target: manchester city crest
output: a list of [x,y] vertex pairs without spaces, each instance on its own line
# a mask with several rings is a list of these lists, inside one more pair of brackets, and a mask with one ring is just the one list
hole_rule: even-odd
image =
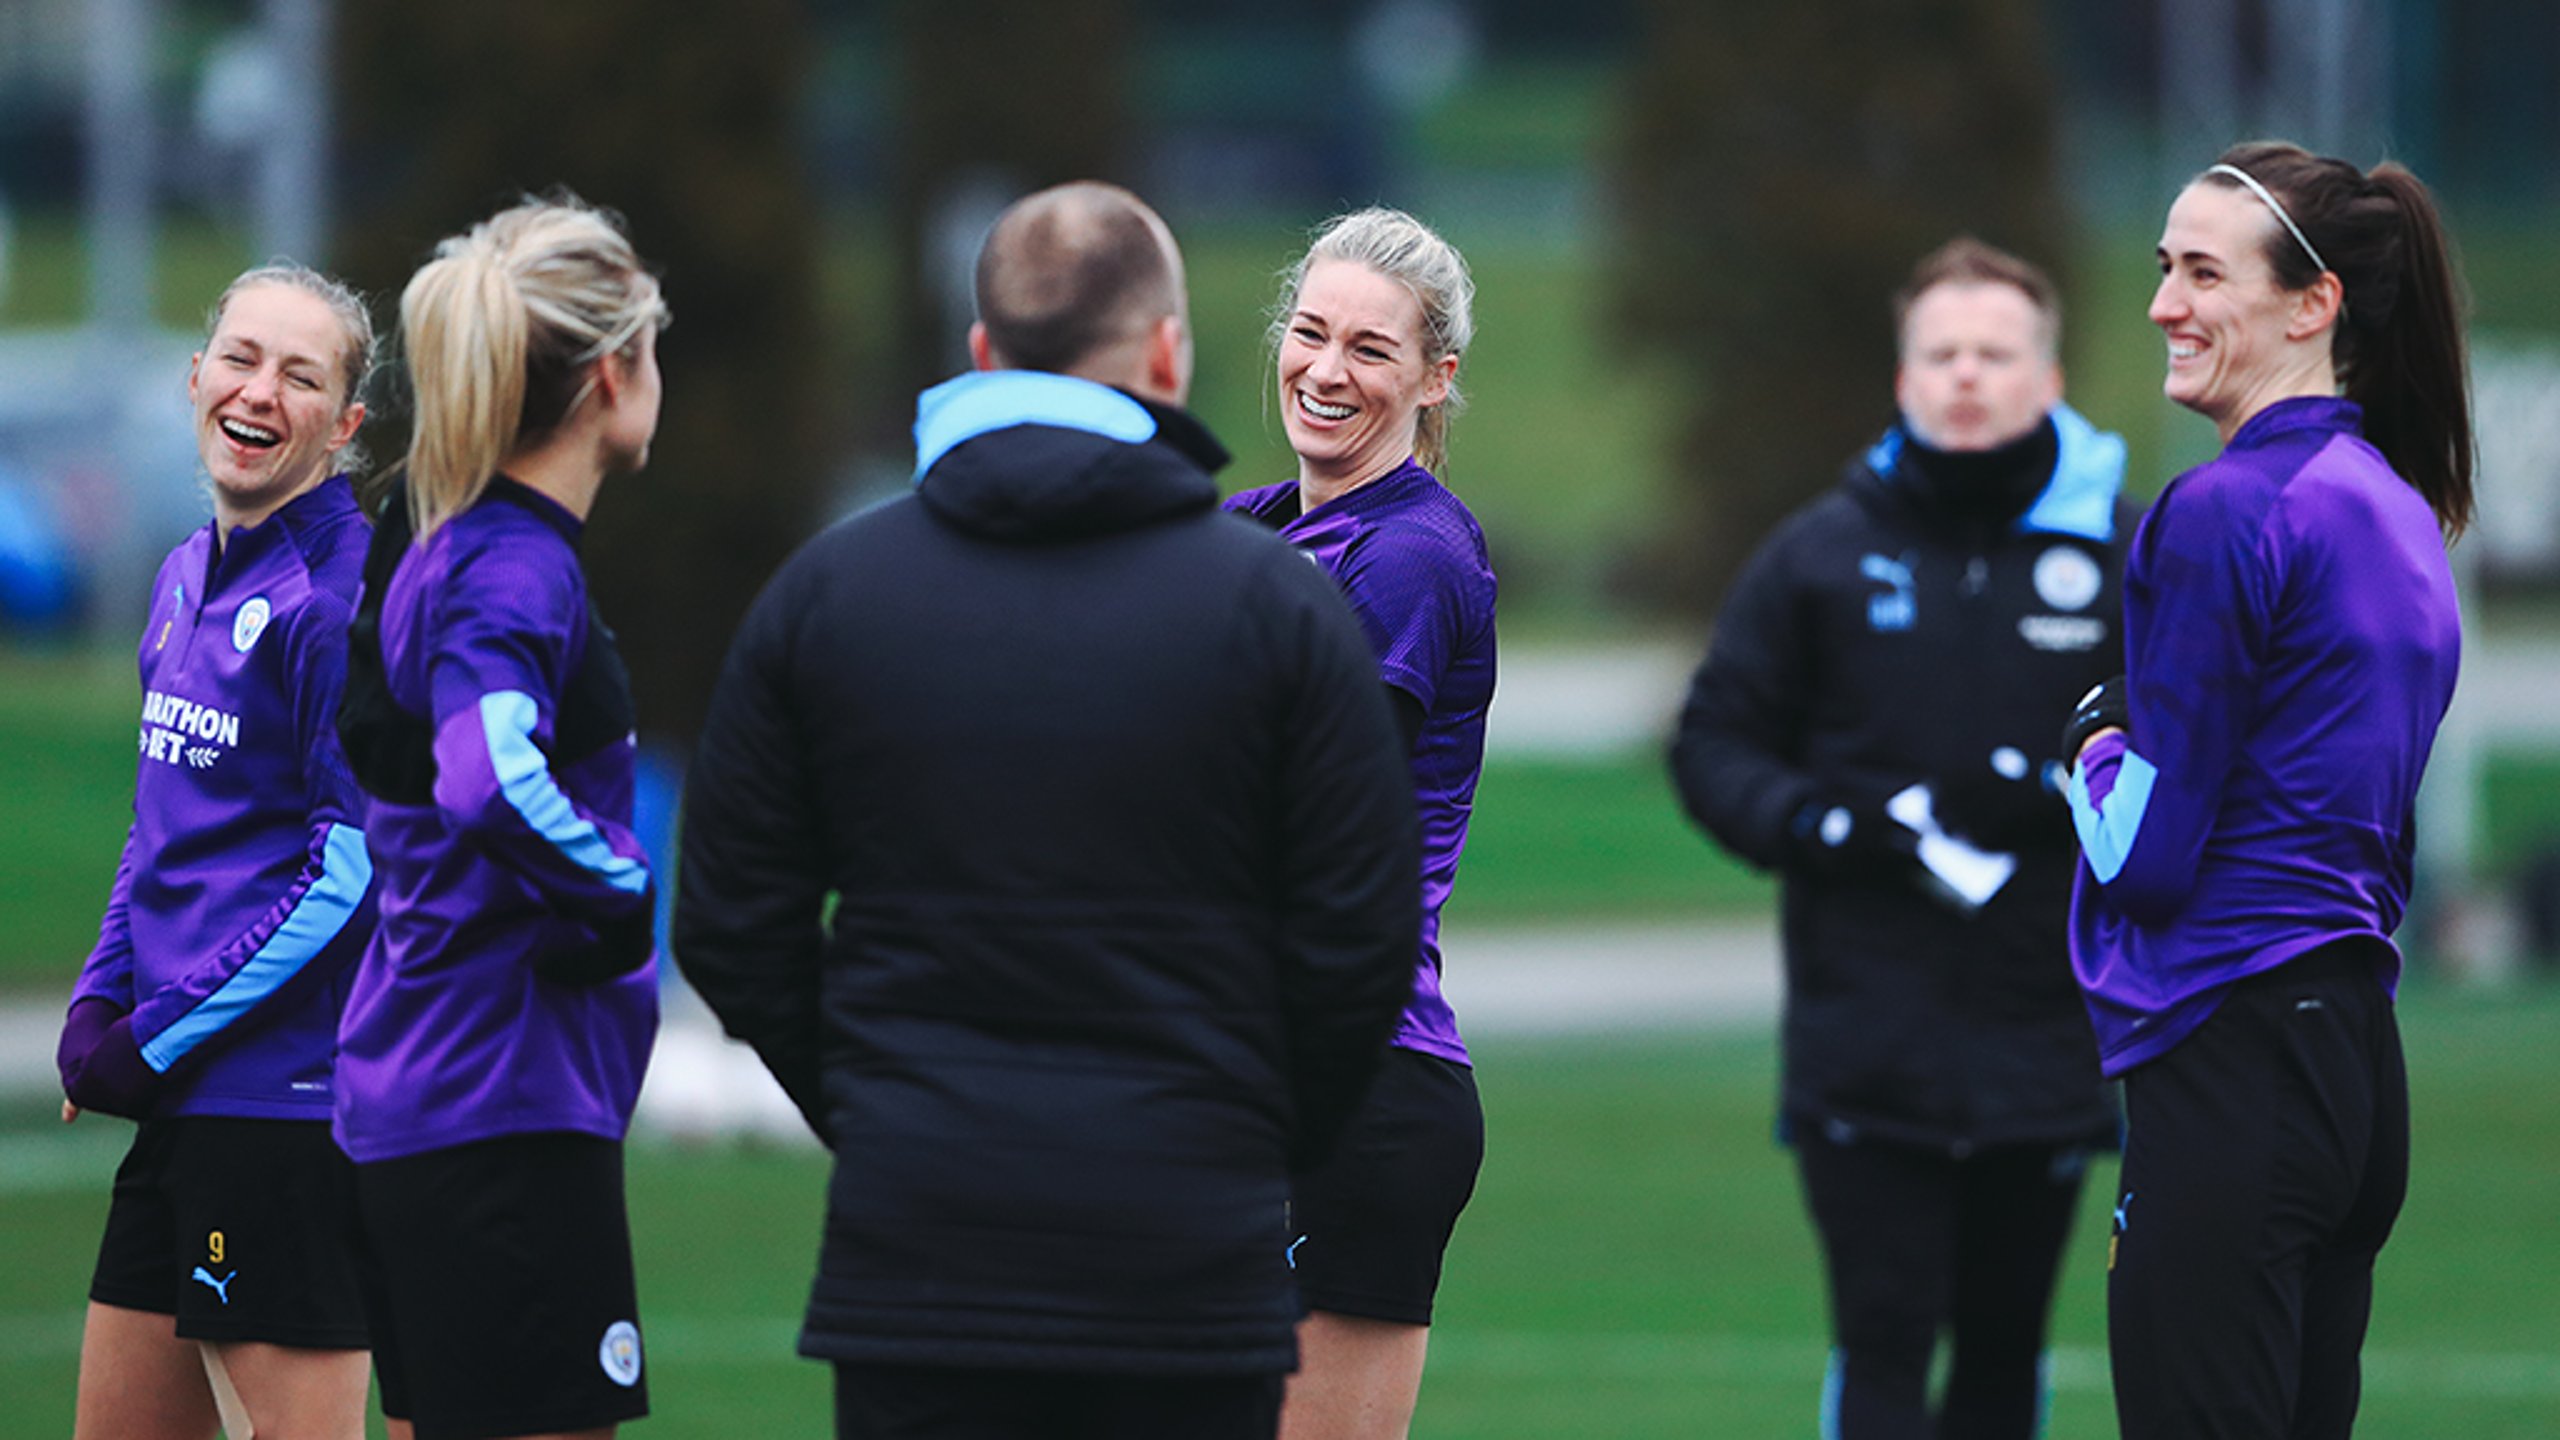
[[2034,564],[2033,582],[2036,593],[2045,604],[2058,611],[2076,611],[2084,608],[2096,599],[2102,587],[2103,577],[2098,562],[2083,550],[2068,545],[2056,545],[2043,552]]
[[246,599],[235,613],[232,629],[232,642],[236,650],[245,654],[254,646],[271,619],[271,605],[264,595]]
[[599,1346],[599,1361],[605,1375],[616,1385],[629,1389],[637,1384],[642,1370],[641,1341],[636,1325],[628,1320],[615,1321],[605,1332]]

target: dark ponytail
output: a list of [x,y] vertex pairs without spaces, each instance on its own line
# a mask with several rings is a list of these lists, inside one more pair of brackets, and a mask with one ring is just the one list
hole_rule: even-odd
[[[2332,339],[2332,359],[2346,393],[2364,412],[2366,437],[2430,504],[2448,538],[2458,536],[2473,518],[2474,447],[2464,332],[2465,298],[2449,234],[2428,188],[2407,168],[2387,161],[2366,174],[2344,160],[2318,156],[2283,142],[2252,142],[2228,150],[2218,162],[2243,170],[2272,192],[2343,285],[2342,311]],[[2319,274],[2302,246],[2279,225],[2269,238],[2267,257],[2279,284],[2294,291],[2310,286]],[[2238,181],[2208,171],[2200,180],[2237,188]]]
[[2458,536],[2473,517],[2474,438],[2471,418],[2464,317],[2465,299],[2451,242],[2428,188],[2408,169],[2387,162],[2371,172],[2371,181],[2394,198],[2405,217],[2399,303],[2347,374],[2348,395],[2364,408],[2371,440],[2429,502],[2449,536]]

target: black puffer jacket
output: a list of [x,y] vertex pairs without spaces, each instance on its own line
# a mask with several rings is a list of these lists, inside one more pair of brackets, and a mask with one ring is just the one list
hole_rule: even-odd
[[1322,1151],[1364,1090],[1411,983],[1419,888],[1415,815],[1395,731],[1359,628],[1323,573],[1247,520],[1219,512],[1206,469],[1224,456],[1188,418],[1076,380],[1002,372],[957,380],[925,397],[920,490],[829,529],[788,562],[743,622],[688,780],[674,946],[681,968],[732,1032],[759,1050],[835,1153],[829,1216],[802,1352],[883,1363],[1174,1374],[1268,1373],[1294,1364],[1295,1299],[1284,1256],[1289,1167]]
[[[1936,485],[1898,433],[1850,467],[1841,484],[1789,518],[1760,548],[1726,600],[1672,745],[1673,772],[1691,817],[1741,857],[1782,871],[1787,979],[1782,1114],[1787,1123],[1964,1152],[1984,1145],[2108,1138],[2116,1127],[2065,942],[2075,842],[2064,802],[2042,784],[2071,704],[2083,690],[2123,668],[2118,581],[2130,514],[2119,498],[2122,445],[2060,410],[2053,427],[2015,449],[2032,467],[2005,506]],[[1804,830],[1810,801],[1847,799],[1871,818],[1886,797],[1916,782],[1949,799],[2001,792],[2002,833],[1975,839],[2018,858],[2017,873],[1981,910],[1969,914],[1931,893],[1909,859],[1843,866],[1818,865]],[[2025,777],[2004,787],[1999,768]]]

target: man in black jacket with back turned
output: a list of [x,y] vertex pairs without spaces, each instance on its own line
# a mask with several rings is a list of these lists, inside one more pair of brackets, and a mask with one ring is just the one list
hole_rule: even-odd
[[[2090,1148],[2116,1129],[2066,945],[2066,917],[2076,851],[2069,816],[2050,778],[2072,697],[2118,670],[2123,447],[2061,404],[2057,299],[2044,274],[2016,257],[1963,238],[1922,259],[1897,303],[1901,424],[1764,542],[1728,596],[1681,721],[1673,768],[1689,813],[1737,855],[1782,872],[1787,983],[1782,1116],[1826,1256],[1836,1348],[1825,1393],[1826,1433],[1847,1439],[2026,1440],[2040,1424],[2041,1354],[2054,1279]],[[1931,1414],[1930,1359],[1943,1331],[1952,1341],[1946,1384]]]
[[1284,1252],[1289,1170],[1319,1155],[1366,1086],[1409,987],[1419,888],[1415,816],[1396,733],[1359,628],[1324,575],[1263,531],[1215,508],[1216,442],[1180,409],[1192,366],[1179,255],[1160,218],[1126,191],[1087,182],[1018,201],[991,230],[978,266],[977,371],[926,393],[918,407],[918,490],[825,531],[785,565],[741,626],[688,780],[674,946],[681,968],[733,1034],[755,1047],[836,1156],[825,1239],[800,1350],[836,1363],[839,1435],[1125,1433],[1269,1436],[1298,1318]]

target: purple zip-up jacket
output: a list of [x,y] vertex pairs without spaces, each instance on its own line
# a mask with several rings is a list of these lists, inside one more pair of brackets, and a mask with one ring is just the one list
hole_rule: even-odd
[[594,985],[565,985],[536,975],[536,956],[593,943],[599,926],[627,918],[652,898],[644,852],[631,831],[635,750],[626,722],[612,738],[578,756],[559,755],[560,701],[588,654],[591,618],[576,546],[582,524],[558,504],[499,476],[490,494],[402,556],[381,605],[380,644],[389,693],[404,710],[432,717],[436,776],[429,805],[371,798],[370,830],[381,876],[381,921],[360,965],[341,1029],[336,1137],[360,1164],[525,1132],[577,1132],[618,1140],[625,1134],[657,1026],[654,966]]
[[1225,507],[1274,525],[1280,537],[1314,559],[1342,588],[1378,659],[1382,680],[1420,702],[1426,718],[1411,759],[1423,843],[1421,940],[1413,994],[1391,1043],[1465,1065],[1470,1059],[1441,986],[1440,917],[1455,882],[1483,760],[1485,727],[1496,679],[1495,582],[1481,528],[1461,500],[1410,458],[1401,467],[1306,514],[1299,513],[1296,481],[1246,490],[1228,498]]
[[[2123,590],[2132,736],[2093,742],[2066,787],[2084,854],[2073,901],[2072,953],[2111,1077],[2166,1052],[2209,1017],[2230,985],[2343,936],[2390,937],[2404,915],[2412,878],[2416,795],[2430,748],[2457,681],[2461,619],[2441,531],[2426,501],[2360,437],[2361,408],[2340,399],[2279,401],[2245,422],[2218,458],[2177,478],[2149,510],[2134,539]],[[2396,988],[2396,952],[2376,979]]]
[[133,1034],[146,1064],[170,1078],[153,1113],[309,1120],[329,1118],[336,1026],[353,962],[373,924],[371,873],[359,795],[332,727],[345,676],[347,631],[368,533],[348,480],[334,476],[216,548],[216,521],[177,547],[160,566],[138,655],[142,703],[134,814],[95,947],[84,965],[72,998],[102,997],[133,1010]]

